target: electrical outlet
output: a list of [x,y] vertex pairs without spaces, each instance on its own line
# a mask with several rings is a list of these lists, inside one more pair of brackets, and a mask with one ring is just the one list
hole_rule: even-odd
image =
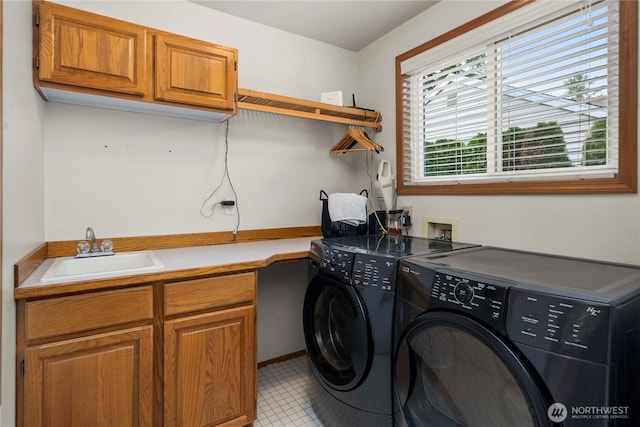
[[434,239],[450,241],[458,241],[458,220],[447,218],[425,217],[423,219],[423,237]]
[[409,205],[404,205],[406,206],[401,206],[398,210],[401,212],[400,223],[402,227],[408,228],[412,226],[413,218],[413,211],[412,213],[413,206]]
[[235,215],[236,211],[235,201],[233,200],[226,199],[221,202],[221,203],[223,207],[225,216],[226,215]]
[[413,210],[412,212],[413,206],[411,205],[407,205],[399,208],[401,210],[407,212],[410,217],[413,217]]

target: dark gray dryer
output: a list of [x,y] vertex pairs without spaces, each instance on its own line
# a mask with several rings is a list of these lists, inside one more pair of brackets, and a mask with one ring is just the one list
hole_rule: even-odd
[[400,260],[396,318],[396,351],[394,373],[395,419],[397,426],[446,427],[512,427],[545,426],[598,427],[640,426],[640,267],[488,247],[482,247],[428,257],[421,256]]

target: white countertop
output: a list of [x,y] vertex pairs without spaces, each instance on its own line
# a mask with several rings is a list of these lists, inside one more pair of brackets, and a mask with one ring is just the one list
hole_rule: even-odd
[[[157,249],[152,251],[163,265],[163,269],[155,270],[151,274],[160,274],[175,271],[241,264],[259,263],[276,256],[308,251],[312,240],[318,239],[322,236],[300,238],[268,240],[253,242],[231,243],[170,249]],[[69,276],[53,281],[42,282],[42,277],[56,259],[55,258],[45,260],[20,286],[21,289],[75,282],[86,281],[85,277],[74,278]],[[133,276],[130,272],[111,274],[108,279],[126,276]],[[138,273],[142,276],[150,273]]]

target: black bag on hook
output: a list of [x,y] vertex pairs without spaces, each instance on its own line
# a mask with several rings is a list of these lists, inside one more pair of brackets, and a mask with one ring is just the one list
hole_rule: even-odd
[[[360,235],[366,235],[368,231],[368,224],[366,223],[356,226],[351,225],[341,222],[332,222],[330,218],[328,206],[328,195],[324,190],[320,190],[320,199],[322,202],[322,212],[321,227],[324,238],[337,237],[346,237]],[[366,189],[364,189],[358,194],[368,197],[368,193]]]

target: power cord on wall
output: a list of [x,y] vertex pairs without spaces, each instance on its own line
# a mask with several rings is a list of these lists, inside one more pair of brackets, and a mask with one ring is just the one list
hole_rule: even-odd
[[[203,217],[208,218],[214,215],[215,207],[219,205],[224,207],[236,205],[236,215],[237,219],[235,228],[232,232],[235,240],[236,240],[240,222],[240,212],[238,204],[238,196],[230,177],[228,165],[228,156],[229,144],[228,140],[229,130],[229,118],[225,122],[226,126],[225,133],[225,142],[224,165],[223,175],[219,184],[208,196],[204,201],[200,209],[200,213]],[[207,203],[224,184],[225,178],[229,183],[229,185],[233,193],[234,197],[233,201],[224,200],[213,204],[211,208],[211,213],[207,214],[204,210]]]

